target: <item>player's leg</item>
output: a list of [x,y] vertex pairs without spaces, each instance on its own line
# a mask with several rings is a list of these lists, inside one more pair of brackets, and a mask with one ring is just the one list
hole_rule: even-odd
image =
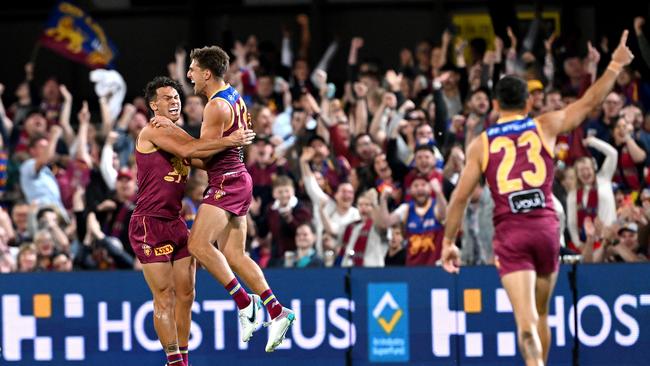
[[534,271],[530,270],[523,270],[508,273],[502,276],[501,280],[512,305],[517,326],[519,350],[527,366],[543,366],[543,361],[542,348],[537,329],[538,319],[538,315],[536,307],[535,294],[536,275]]
[[177,333],[179,345],[179,349],[186,365],[188,364],[188,346],[190,333],[191,317],[192,315],[191,310],[195,295],[195,286],[196,262],[194,258],[190,256],[173,261],[173,273],[175,293],[175,314]]
[[544,364],[547,364],[551,338],[551,334],[548,322],[548,317],[550,298],[556,283],[557,277],[557,271],[548,275],[537,275],[535,290],[536,308],[539,316],[538,327],[538,332],[540,337],[543,353]]
[[[254,292],[260,296],[261,300],[266,307],[271,317],[272,321],[269,325],[269,338],[266,347],[266,352],[273,352],[276,347],[280,345],[288,329],[295,319],[295,314],[289,308],[284,308],[276,298],[269,286],[259,266],[249,257],[245,254],[246,224],[246,216],[233,216],[230,220],[228,227],[219,240],[219,246],[226,257],[231,267],[244,281]],[[250,311],[248,308],[242,309],[243,320],[240,314],[243,325],[246,324],[245,318],[246,314],[256,312],[257,299],[253,298]]]
[[184,364],[179,349],[175,319],[175,311],[174,284],[172,272],[172,265],[168,262],[163,263],[153,263],[143,264],[143,271],[145,279],[153,295],[154,309],[154,327],[167,357],[167,364],[174,366],[180,366]]
[[228,265],[226,258],[213,244],[218,237],[224,230],[228,222],[228,213],[222,209],[208,204],[202,204],[199,209],[188,240],[188,248],[191,255],[196,258],[201,265],[216,279],[225,286],[234,278],[234,274]]
[[218,239],[225,240],[223,235],[228,224],[230,214],[221,208],[205,203],[200,206],[188,240],[188,247],[189,251],[198,261],[205,268],[222,284],[232,297],[240,310],[246,307],[252,302],[249,295],[240,285],[229,265],[223,253],[216,247],[212,244]]
[[218,239],[218,246],[225,256],[231,269],[235,272],[254,293],[261,294],[269,288],[268,284],[261,269],[245,252],[245,247],[247,227],[246,216],[232,216],[226,228]]

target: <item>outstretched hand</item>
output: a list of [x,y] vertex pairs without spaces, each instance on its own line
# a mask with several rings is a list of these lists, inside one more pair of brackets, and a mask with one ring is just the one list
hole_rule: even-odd
[[300,159],[301,162],[308,162],[312,160],[315,154],[315,152],[314,148],[310,147],[304,147],[301,154]]
[[460,252],[458,247],[453,243],[446,238],[443,238],[443,247],[441,256],[442,266],[444,270],[450,273],[459,273],[460,269]]
[[634,58],[633,54],[626,44],[628,36],[628,30],[624,30],[621,36],[620,41],[617,47],[614,51],[612,55],[612,61],[619,63],[622,67],[630,64]]
[[90,116],[91,118],[87,101],[84,100],[82,103],[82,107],[77,116],[79,121],[79,123],[84,124],[90,123]]
[[250,145],[253,141],[256,135],[255,131],[248,129],[238,129],[228,136],[226,137],[230,143],[231,147],[236,147]]
[[150,121],[151,125],[155,128],[164,128],[173,127],[175,124],[169,118],[162,116],[154,116]]

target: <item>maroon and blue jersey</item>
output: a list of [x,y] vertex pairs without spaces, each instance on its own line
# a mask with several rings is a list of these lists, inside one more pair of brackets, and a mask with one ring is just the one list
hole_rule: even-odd
[[435,200],[431,198],[431,203],[425,214],[421,217],[416,211],[416,205],[414,201],[410,201],[406,222],[405,236],[407,240],[407,253],[406,266],[421,265],[435,265],[441,254],[441,245],[444,232],[444,228],[435,216]]
[[[246,170],[243,160],[243,147],[231,147],[211,157],[206,164],[206,170],[208,174],[210,185],[217,185],[221,183],[220,177],[226,173],[232,173]],[[229,124],[224,127],[223,133],[223,137],[228,136],[238,129],[249,128],[249,116],[246,104],[236,89],[228,84],[214,94],[210,99],[221,99],[229,105],[231,110],[231,118]]]
[[489,127],[481,136],[483,140],[483,155],[482,168],[490,189],[495,204],[493,220],[496,229],[504,220],[530,218],[543,219],[547,218],[557,223],[552,197],[552,187],[554,176],[553,152],[544,144],[539,125],[536,120],[526,117],[521,117],[507,122],[499,122],[495,125]]

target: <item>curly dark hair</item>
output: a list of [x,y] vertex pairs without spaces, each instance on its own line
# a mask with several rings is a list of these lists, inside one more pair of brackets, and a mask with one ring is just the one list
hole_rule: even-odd
[[180,84],[176,81],[168,77],[162,76],[157,76],[151,81],[147,84],[144,90],[145,98],[147,105],[151,102],[156,100],[157,96],[157,90],[160,88],[167,87],[169,86],[175,89],[179,94],[182,92],[182,88]]

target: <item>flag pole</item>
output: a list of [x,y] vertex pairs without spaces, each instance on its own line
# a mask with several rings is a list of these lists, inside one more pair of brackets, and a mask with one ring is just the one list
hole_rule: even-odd
[[34,64],[35,62],[41,47],[41,44],[40,40],[37,40],[32,49],[32,51],[29,60],[30,63]]

